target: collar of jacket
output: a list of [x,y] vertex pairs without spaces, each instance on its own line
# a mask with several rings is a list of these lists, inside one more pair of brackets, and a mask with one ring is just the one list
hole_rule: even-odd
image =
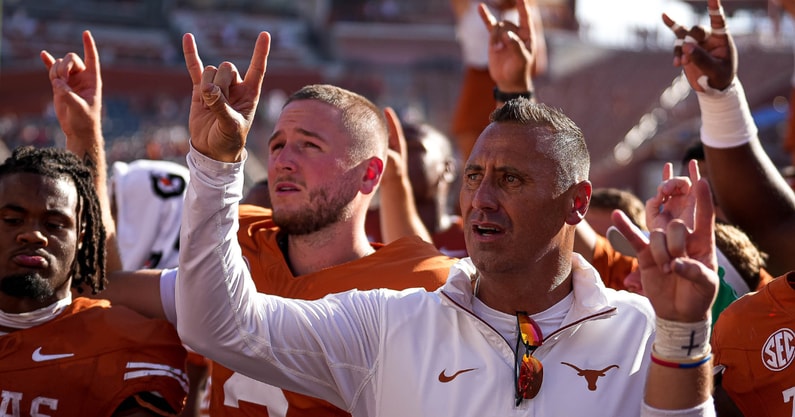
[[[609,304],[604,284],[596,271],[581,255],[574,253],[572,257],[573,284],[574,300],[572,306],[561,327],[545,337],[544,344],[556,341],[565,331],[578,327],[583,322],[611,317],[616,314],[616,307]],[[451,267],[447,281],[438,291],[443,295],[442,300],[448,299],[452,305],[474,315],[472,306],[474,298],[473,287],[477,275],[477,271],[470,258],[463,258]]]

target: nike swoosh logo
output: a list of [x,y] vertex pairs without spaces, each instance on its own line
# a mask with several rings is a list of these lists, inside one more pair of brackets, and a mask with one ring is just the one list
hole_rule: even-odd
[[469,372],[474,370],[478,368],[471,368],[467,369],[464,369],[459,371],[455,373],[450,376],[445,375],[446,369],[439,373],[438,380],[443,383],[447,383],[452,381],[453,380],[458,376],[463,373]]
[[46,361],[66,358],[74,356],[74,353],[58,354],[42,354],[41,351],[42,347],[38,347],[32,354],[32,360],[36,362],[41,362]]

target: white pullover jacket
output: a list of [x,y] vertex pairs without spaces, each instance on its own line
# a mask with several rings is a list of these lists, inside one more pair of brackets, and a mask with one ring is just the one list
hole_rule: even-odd
[[463,259],[452,268],[447,283],[434,293],[418,289],[404,290],[349,291],[314,301],[293,300],[257,293],[237,242],[237,204],[243,192],[242,163],[228,164],[214,161],[193,150],[187,155],[191,176],[183,217],[179,275],[175,286],[179,334],[188,346],[231,369],[270,384],[325,399],[357,416],[561,416],[638,416],[641,411],[642,397],[654,332],[654,313],[646,298],[605,288],[594,269],[577,254],[573,260],[573,303],[560,329],[546,336],[542,346],[535,351],[544,368],[543,384],[536,398],[514,405],[514,347],[487,323],[472,313],[474,267],[469,259]]

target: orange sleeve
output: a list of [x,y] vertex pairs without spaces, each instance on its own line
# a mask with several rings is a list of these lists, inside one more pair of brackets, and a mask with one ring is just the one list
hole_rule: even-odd
[[633,257],[623,255],[612,247],[607,239],[601,235],[597,235],[594,250],[593,258],[591,263],[600,275],[606,287],[618,290],[622,290],[626,289],[624,285],[624,278],[631,272],[637,269],[637,259]]

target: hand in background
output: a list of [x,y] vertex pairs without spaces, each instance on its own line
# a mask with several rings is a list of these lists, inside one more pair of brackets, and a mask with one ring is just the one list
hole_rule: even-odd
[[714,89],[722,90],[729,86],[736,76],[738,59],[734,41],[727,31],[725,18],[720,0],[708,0],[708,10],[710,18],[710,28],[695,26],[689,29],[678,24],[666,14],[662,15],[664,23],[673,31],[677,38],[674,50],[674,65],[682,68],[692,88],[702,93],[707,85]]
[[[616,210],[612,217],[616,226],[636,250],[644,293],[652,304],[658,317],[668,320],[680,322],[694,322],[703,320],[709,317],[711,306],[717,293],[719,281],[715,251],[714,224],[714,207],[708,182],[702,178],[698,178],[682,197],[692,200],[693,227],[689,227],[682,218],[676,217],[680,214],[686,217],[690,215],[690,205],[684,205],[682,210],[668,212],[669,217],[663,216],[656,219],[648,238],[633,224],[623,212]],[[668,223],[663,224],[664,218]]]
[[[55,59],[48,51],[41,51],[40,56],[43,62],[49,71],[49,77],[53,92],[53,100],[56,116],[66,136],[68,148],[73,151],[69,146],[71,141],[84,141],[101,135],[102,91],[102,83],[98,53],[93,37],[89,31],[84,31],[82,35],[84,50],[84,59],[72,51],[61,58]],[[82,157],[83,152],[74,152],[78,155]],[[95,146],[95,144],[87,144],[86,146]]]
[[518,0],[516,5],[519,15],[518,26],[508,21],[497,21],[486,5],[482,3],[479,6],[479,13],[490,35],[488,59],[489,65],[489,72],[499,89],[504,92],[520,92],[532,90],[532,74],[538,56],[543,48],[539,47],[539,43],[543,41],[542,34],[536,32],[536,26],[540,26],[533,23],[530,0]]

